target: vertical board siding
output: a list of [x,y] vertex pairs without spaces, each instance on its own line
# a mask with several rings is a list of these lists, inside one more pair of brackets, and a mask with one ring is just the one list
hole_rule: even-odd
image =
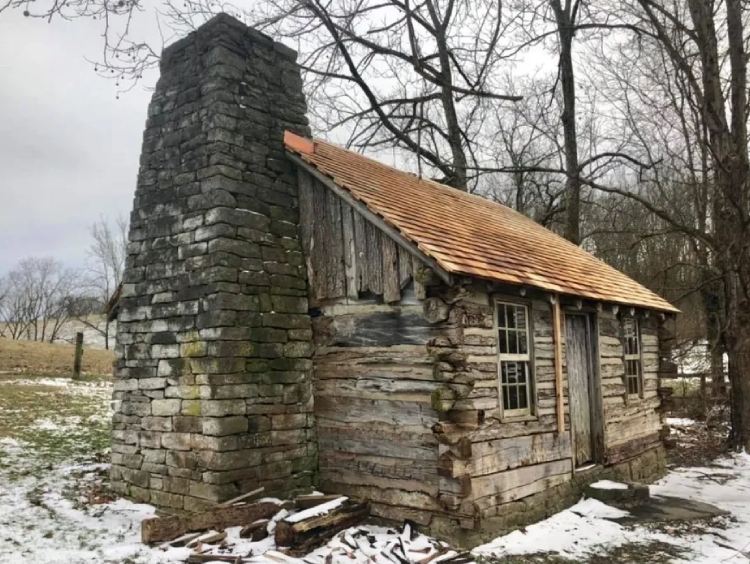
[[306,258],[311,301],[313,305],[345,297],[356,300],[362,291],[382,297],[386,303],[394,303],[400,300],[402,291],[412,279],[413,265],[413,256],[342,200],[331,190],[304,171],[300,171],[300,233]]

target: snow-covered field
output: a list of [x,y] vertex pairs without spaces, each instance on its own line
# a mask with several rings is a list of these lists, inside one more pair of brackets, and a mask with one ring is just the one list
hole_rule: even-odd
[[[152,507],[111,498],[106,487],[106,458],[97,455],[106,445],[111,387],[105,382],[75,383],[62,379],[14,378],[0,381],[3,392],[0,396],[0,564],[158,564],[184,561],[192,549],[145,547],[140,542],[140,522],[155,513]],[[654,494],[678,496],[714,504],[732,514],[706,523],[646,525],[625,525],[611,521],[627,514],[589,498],[545,521],[506,535],[474,550],[474,554],[495,562],[573,562],[610,563],[670,562],[750,564],[750,455],[743,454],[721,459],[710,467],[675,469],[651,490]],[[406,562],[423,562],[438,551],[433,540],[423,536],[404,540],[402,531],[373,527],[348,530],[300,561],[274,552],[272,536],[256,543],[238,537],[239,528],[229,529],[225,542],[232,552],[253,556],[252,561],[264,564],[294,562],[313,564],[402,564],[379,555],[383,551],[405,541]],[[447,552],[429,564],[436,563],[456,552]],[[690,420],[678,422],[688,429]],[[276,519],[287,516],[283,509]]]

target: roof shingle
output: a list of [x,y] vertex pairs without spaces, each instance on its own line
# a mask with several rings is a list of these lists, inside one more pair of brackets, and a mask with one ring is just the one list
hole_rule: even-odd
[[449,273],[470,276],[517,285],[526,285],[549,291],[597,300],[670,312],[679,311],[664,299],[582,249],[508,207],[393,168],[374,160],[321,140],[310,141],[287,132],[285,136],[285,147],[328,177],[396,229]]

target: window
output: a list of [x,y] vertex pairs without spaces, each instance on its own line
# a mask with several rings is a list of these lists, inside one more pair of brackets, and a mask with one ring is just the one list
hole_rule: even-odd
[[532,381],[530,354],[528,308],[524,305],[497,302],[496,309],[498,336],[499,370],[499,383],[503,409],[503,413],[508,416],[527,415],[531,413],[532,393]]
[[625,369],[625,383],[628,396],[642,396],[642,368],[641,345],[641,337],[639,324],[637,319],[631,318],[626,318],[622,320],[623,332],[624,357]]

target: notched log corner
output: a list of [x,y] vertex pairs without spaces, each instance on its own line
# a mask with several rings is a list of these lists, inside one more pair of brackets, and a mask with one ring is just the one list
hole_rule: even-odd
[[425,319],[431,324],[435,324],[447,320],[450,314],[451,307],[438,297],[432,297],[424,300],[423,305],[423,311]]

